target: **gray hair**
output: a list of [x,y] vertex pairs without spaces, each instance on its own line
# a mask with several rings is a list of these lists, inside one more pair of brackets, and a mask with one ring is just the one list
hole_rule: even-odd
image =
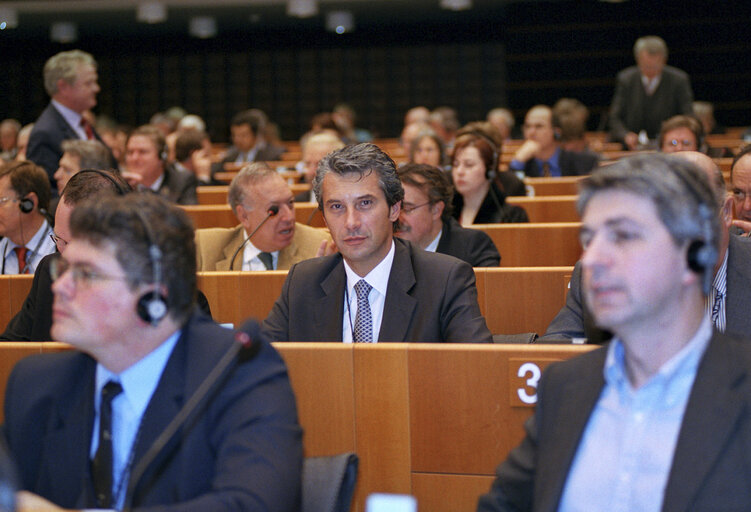
[[[649,154],[625,158],[598,170],[580,182],[579,196],[577,202],[577,210],[581,216],[589,202],[597,193],[607,191],[620,191],[651,199],[661,220],[677,245],[699,239],[717,247],[719,239],[719,206],[714,187],[710,184],[707,174],[693,163],[681,158],[674,158],[660,154]],[[711,240],[706,240],[705,228],[707,221],[710,227]]]
[[272,176],[279,178],[279,175],[269,165],[264,162],[256,162],[245,165],[231,181],[228,191],[228,201],[234,213],[237,214],[236,207],[239,205],[246,207],[245,201],[247,197],[247,192],[251,187]]
[[658,54],[663,56],[667,61],[668,53],[668,49],[664,40],[657,36],[652,35],[641,37],[635,42],[633,49],[635,59],[638,59],[638,57],[641,52],[645,52],[652,55]]
[[493,118],[498,117],[502,118],[507,126],[508,126],[509,130],[513,128],[515,124],[515,120],[512,114],[508,109],[504,108],[494,108],[487,113],[486,120],[490,122]]
[[63,141],[61,145],[62,151],[78,157],[80,161],[79,165],[80,169],[94,169],[103,170],[111,167],[109,151],[105,145],[97,140],[90,140],[73,139]]
[[319,209],[323,210],[323,204],[322,183],[325,175],[331,172],[341,176],[353,173],[357,174],[362,178],[374,171],[377,175],[380,187],[384,193],[389,208],[403,200],[404,192],[401,182],[397,174],[395,162],[377,146],[371,143],[362,143],[360,144],[347,146],[341,149],[331,152],[320,161],[313,183],[313,189],[318,201]]
[[54,96],[58,91],[57,82],[62,79],[70,84],[74,83],[77,77],[79,65],[87,64],[96,69],[97,63],[91,54],[78,50],[72,50],[58,53],[46,61],[43,71],[45,89],[50,96]]

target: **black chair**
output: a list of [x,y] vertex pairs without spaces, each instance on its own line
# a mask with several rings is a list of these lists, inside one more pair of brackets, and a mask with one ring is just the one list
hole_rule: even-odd
[[359,458],[353,453],[345,453],[337,455],[322,457],[308,457],[304,459],[302,479],[302,512],[349,512],[356,482]]

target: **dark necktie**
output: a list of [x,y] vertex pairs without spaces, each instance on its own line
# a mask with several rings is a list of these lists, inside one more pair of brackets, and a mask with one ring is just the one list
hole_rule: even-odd
[[354,330],[354,342],[373,343],[372,328],[372,316],[368,297],[369,293],[372,288],[363,278],[356,283],[354,287],[357,297],[357,311]]
[[91,140],[95,139],[93,129],[90,123],[83,117],[81,117],[80,123],[79,123],[85,132],[87,140]]
[[545,177],[551,177],[551,173],[550,164],[547,160],[542,163],[542,176]]
[[99,433],[99,443],[92,464],[92,476],[97,504],[98,508],[112,508],[113,468],[112,431],[112,400],[123,391],[121,384],[114,381],[108,381],[102,389],[101,394]]
[[18,261],[18,273],[25,274],[29,274],[29,269],[27,263],[27,256],[28,250],[26,247],[22,247],[18,246],[13,249],[16,254]]
[[263,263],[266,268],[266,270],[274,270],[273,265],[273,258],[271,254],[267,252],[260,252],[257,257]]

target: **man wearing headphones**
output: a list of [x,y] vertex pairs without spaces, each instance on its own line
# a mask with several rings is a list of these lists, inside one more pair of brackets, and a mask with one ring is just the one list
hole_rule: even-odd
[[751,488],[748,484],[749,446],[751,436],[751,343],[716,332],[705,307],[718,254],[719,221],[717,197],[703,172],[690,162],[662,155],[645,155],[622,160],[583,179],[577,207],[582,217],[582,268],[584,293],[599,326],[611,330],[615,336],[611,344],[573,359],[548,366],[539,383],[535,413],[525,425],[526,437],[499,468],[490,493],[481,497],[477,511],[526,510],[742,510],[751,502]]
[[2,256],[0,267],[0,274],[32,274],[44,256],[55,252],[55,245],[50,238],[53,229],[47,219],[49,203],[51,194],[49,180],[45,171],[40,167],[28,161],[22,161],[7,164],[0,169],[0,236],[4,237],[0,243],[0,249]]
[[[250,331],[238,337],[249,345],[240,354],[235,335],[196,311],[196,259],[192,224],[182,209],[153,194],[130,194],[87,201],[77,206],[70,218],[71,237],[63,255],[51,266],[54,297],[52,336],[78,349],[57,354],[44,354],[20,361],[8,380],[4,433],[12,456],[18,464],[22,490],[20,509],[54,510],[52,503],[63,508],[137,509],[141,507],[185,511],[275,510],[281,512],[299,510],[303,434],[298,424],[294,397],[283,360],[271,345]],[[147,455],[158,437],[204,382],[210,391],[202,403],[170,439]],[[229,366],[221,370],[226,355]],[[209,375],[217,368],[218,378]]]
[[662,153],[671,153],[685,151],[704,151],[704,133],[702,125],[700,121],[694,117],[689,115],[676,115],[667,120],[662,123],[658,139],[658,145]]
[[590,152],[579,152],[565,150],[559,147],[560,128],[551,108],[544,105],[536,105],[527,112],[523,127],[525,142],[518,148],[508,168],[518,174],[522,173],[528,177],[554,177],[587,174],[598,166],[598,157]]
[[149,189],[175,203],[183,205],[197,204],[196,188],[198,183],[195,175],[187,170],[179,170],[167,162],[168,157],[166,141],[160,130],[152,125],[144,125],[133,131],[129,136],[126,143],[126,155],[125,160],[127,171],[122,174],[134,188]]

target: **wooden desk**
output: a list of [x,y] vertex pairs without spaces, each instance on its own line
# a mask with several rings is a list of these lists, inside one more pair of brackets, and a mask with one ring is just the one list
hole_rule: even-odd
[[559,223],[517,223],[495,224],[476,224],[473,228],[483,231],[489,235],[501,254],[501,267],[521,267],[574,265],[581,256],[581,245],[579,241],[580,222],[561,222]]
[[506,198],[508,203],[520,206],[526,210],[530,222],[534,223],[555,222],[576,222],[580,220],[576,208],[577,195],[561,195],[559,196],[526,197],[516,196],[510,196]]
[[[300,422],[304,429],[305,456],[327,455],[354,450],[361,460],[353,510],[363,512],[365,497],[374,492],[415,494],[421,511],[450,512],[475,510],[478,496],[489,489],[495,468],[523,436],[522,426],[536,400],[535,388],[528,385],[535,370],[542,370],[551,362],[572,357],[596,347],[590,346],[562,345],[358,344],[314,343],[275,343],[285,360],[297,399]],[[51,343],[26,343],[22,344],[0,344],[0,399],[4,398],[6,381],[11,367],[20,358],[31,353],[65,350],[68,346]]]

